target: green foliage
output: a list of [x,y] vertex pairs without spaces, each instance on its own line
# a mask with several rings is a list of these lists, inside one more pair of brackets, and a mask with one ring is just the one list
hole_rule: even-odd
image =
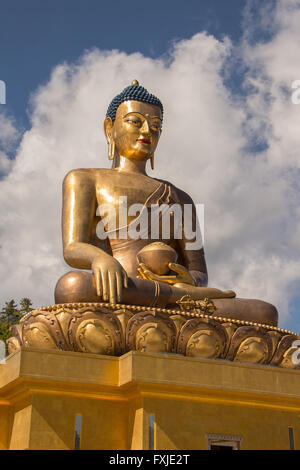
[[20,308],[19,310],[22,314],[23,315],[27,313],[32,310],[32,303],[30,299],[28,298],[24,298],[20,300]]
[[10,300],[11,301],[5,303],[5,305],[0,312],[0,340],[5,342],[12,334],[9,328],[14,324],[19,323],[21,317],[27,313],[32,310],[32,301],[28,298],[24,298],[20,300],[19,306],[15,303],[14,299]]

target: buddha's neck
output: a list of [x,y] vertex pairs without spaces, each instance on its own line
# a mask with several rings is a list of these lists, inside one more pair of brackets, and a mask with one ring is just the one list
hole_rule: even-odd
[[119,160],[117,165],[115,168],[117,171],[126,173],[127,172],[146,175],[146,160],[141,161],[139,160],[135,160],[127,158],[120,156],[118,160]]

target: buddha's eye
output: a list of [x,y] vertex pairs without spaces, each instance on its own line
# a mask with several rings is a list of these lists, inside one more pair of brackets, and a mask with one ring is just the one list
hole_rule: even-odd
[[161,125],[159,123],[153,122],[155,123],[152,123],[150,127],[151,127],[152,130],[156,131],[160,131],[161,129]]
[[141,121],[137,118],[132,117],[127,119],[126,118],[126,122],[128,122],[136,126],[141,126]]

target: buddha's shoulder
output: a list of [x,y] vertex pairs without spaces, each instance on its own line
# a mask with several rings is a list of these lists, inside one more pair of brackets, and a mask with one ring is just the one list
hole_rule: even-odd
[[188,204],[193,203],[193,201],[190,195],[180,188],[176,186],[172,183],[168,181],[161,179],[157,179],[157,181],[158,181],[165,184],[170,187],[171,191],[174,195],[175,194],[182,204],[183,203]]
[[67,173],[64,179],[64,184],[79,182],[91,183],[95,184],[100,178],[105,178],[109,176],[111,172],[111,169],[91,168],[79,168],[71,170]]

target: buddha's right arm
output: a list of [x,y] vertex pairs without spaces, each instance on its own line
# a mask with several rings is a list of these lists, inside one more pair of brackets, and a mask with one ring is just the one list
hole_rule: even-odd
[[90,244],[93,220],[96,212],[96,199],[95,188],[92,178],[86,170],[73,170],[66,175],[63,184],[62,230],[64,255],[65,260],[70,266],[80,269],[91,269],[92,262],[97,255],[101,254],[102,250],[97,247]]
[[71,266],[78,269],[91,269],[95,277],[97,289],[97,294],[105,300],[115,303],[121,299],[122,287],[127,285],[127,276],[125,271],[117,260],[100,248],[91,244],[92,232],[96,214],[96,193],[93,175],[89,170],[73,170],[65,177],[63,185],[63,201],[62,224],[64,257],[65,261]]

